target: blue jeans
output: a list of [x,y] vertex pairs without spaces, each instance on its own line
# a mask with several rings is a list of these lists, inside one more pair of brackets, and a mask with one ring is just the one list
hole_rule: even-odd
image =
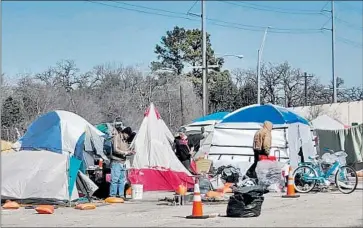
[[111,164],[111,178],[110,193],[110,197],[114,197],[117,196],[117,190],[120,197],[124,197],[124,191],[126,179],[126,165],[116,161],[113,161]]

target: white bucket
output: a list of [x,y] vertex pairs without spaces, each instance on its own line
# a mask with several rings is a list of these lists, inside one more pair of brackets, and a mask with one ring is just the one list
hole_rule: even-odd
[[132,199],[139,200],[141,200],[143,197],[143,185],[141,184],[133,184],[135,185],[131,185],[132,193]]

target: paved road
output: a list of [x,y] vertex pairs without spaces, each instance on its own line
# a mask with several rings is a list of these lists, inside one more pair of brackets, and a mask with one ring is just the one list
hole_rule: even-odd
[[[57,208],[54,215],[41,215],[35,214],[33,210],[20,209],[16,211],[1,211],[2,216],[1,221],[2,227],[32,227],[79,226],[94,226],[101,227],[122,226],[143,227],[147,226],[174,227],[180,226],[185,227],[242,227],[254,226],[257,227],[286,227],[290,226],[299,227],[363,227],[363,190],[358,190],[350,195],[344,195],[338,192],[326,193],[305,194],[296,199],[282,199],[280,194],[267,194],[263,207],[261,216],[256,218],[230,218],[222,217],[212,218],[205,220],[190,220],[183,218],[190,214],[192,209],[190,205],[182,206],[177,206],[157,205],[155,198],[164,197],[169,193],[162,193],[144,196],[150,200],[142,202],[127,202],[124,204],[103,206],[91,211],[81,211],[70,208]],[[204,210],[205,214],[216,213],[225,214],[226,210],[226,204],[222,205],[205,205]]]

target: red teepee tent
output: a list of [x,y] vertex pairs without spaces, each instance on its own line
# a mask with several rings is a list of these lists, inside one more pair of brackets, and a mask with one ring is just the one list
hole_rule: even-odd
[[158,191],[162,190],[171,191],[176,190],[180,184],[186,184],[190,187],[192,187],[194,182],[190,173],[182,164],[178,159],[172,149],[171,143],[173,143],[174,137],[164,122],[161,118],[159,113],[152,103],[149,108],[146,110],[144,119],[138,132],[131,146],[136,153],[129,169],[129,179],[132,184],[143,184],[144,191]]

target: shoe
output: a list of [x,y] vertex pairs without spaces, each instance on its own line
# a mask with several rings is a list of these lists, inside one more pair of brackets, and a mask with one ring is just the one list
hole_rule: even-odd
[[120,198],[124,200],[125,201],[127,201],[126,197],[121,196],[117,196],[117,198]]

